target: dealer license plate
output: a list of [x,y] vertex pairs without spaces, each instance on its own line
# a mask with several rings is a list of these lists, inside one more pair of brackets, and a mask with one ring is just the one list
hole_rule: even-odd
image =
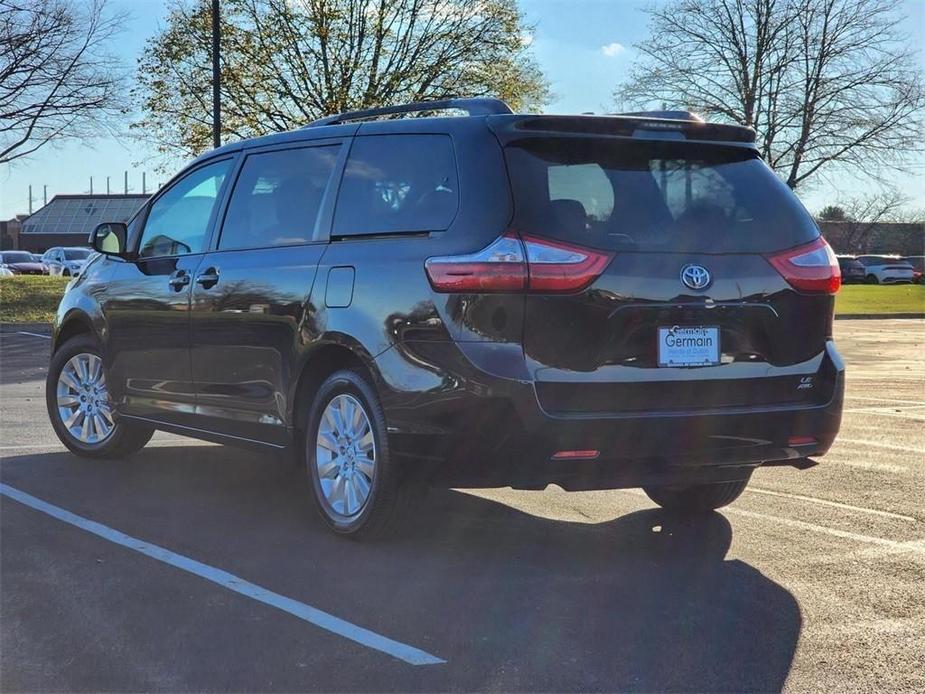
[[701,326],[671,326],[673,327],[658,327],[658,363],[660,367],[683,367],[715,365],[720,363],[719,327]]

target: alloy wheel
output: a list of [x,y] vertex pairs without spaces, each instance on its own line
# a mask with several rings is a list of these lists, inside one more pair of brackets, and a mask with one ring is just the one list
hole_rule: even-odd
[[341,394],[333,398],[323,411],[318,428],[315,460],[321,491],[328,511],[334,518],[347,519],[355,517],[364,509],[369,499],[376,472],[376,448],[370,419],[361,403],[353,395]]
[[82,443],[90,445],[102,443],[112,434],[114,423],[110,399],[106,386],[101,360],[99,356],[89,353],[79,353],[71,358],[64,366],[59,374],[56,392],[58,412],[61,421],[71,436]]

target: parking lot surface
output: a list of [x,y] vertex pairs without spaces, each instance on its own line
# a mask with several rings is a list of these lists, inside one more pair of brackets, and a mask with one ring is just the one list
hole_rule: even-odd
[[836,321],[836,339],[848,366],[848,389],[841,435],[830,453],[812,470],[759,469],[746,493],[732,506],[697,521],[684,521],[655,508],[639,490],[567,493],[553,487],[541,492],[503,490],[433,491],[415,507],[411,527],[387,543],[359,544],[331,536],[310,506],[300,472],[283,459],[158,433],[146,449],[128,461],[95,462],[78,459],[58,444],[45,415],[43,388],[49,345],[46,328],[7,326],[0,328],[0,479],[6,494],[0,497],[0,687],[4,691],[323,691],[812,690],[923,690],[925,680],[925,322],[913,320]]

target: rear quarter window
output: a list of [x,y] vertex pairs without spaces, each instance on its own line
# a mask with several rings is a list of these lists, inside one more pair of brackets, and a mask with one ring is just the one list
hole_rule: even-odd
[[724,252],[767,252],[785,249],[812,241],[819,235],[818,228],[795,196],[751,150],[683,142],[649,142],[617,141],[593,138],[539,138],[522,139],[505,148],[515,204],[514,226],[521,231],[608,250]]
[[459,202],[457,169],[451,140],[448,136],[439,134],[413,135],[397,134],[391,135],[359,136],[354,140],[345,169],[337,201],[332,235],[337,236],[367,235],[447,230],[455,217]]

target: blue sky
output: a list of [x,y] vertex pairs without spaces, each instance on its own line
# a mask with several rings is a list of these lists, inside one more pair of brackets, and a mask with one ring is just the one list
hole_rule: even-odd
[[[646,18],[641,9],[648,0],[519,0],[529,22],[535,25],[533,48],[542,68],[550,80],[555,99],[546,108],[551,113],[603,112],[610,109],[613,89],[625,76],[633,58],[633,44],[646,36]],[[42,205],[43,186],[47,185],[49,199],[56,193],[89,193],[89,178],[94,177],[94,192],[105,192],[107,175],[113,192],[123,192],[123,171],[128,170],[130,192],[141,192],[141,172],[147,168],[148,191],[165,177],[155,174],[153,164],[133,166],[151,156],[137,142],[114,136],[91,143],[74,143],[42,150],[27,160],[0,167],[0,220],[28,211],[28,185],[33,185],[33,211]],[[130,19],[118,42],[118,52],[129,66],[133,67],[142,50],[145,40],[162,26],[166,12],[164,0],[110,0],[114,9],[129,10]],[[815,210],[834,199],[870,190],[870,184],[845,176],[833,182],[823,183],[799,193],[809,208]],[[916,207],[925,207],[925,157],[912,168],[914,175],[900,174],[892,177],[891,183],[911,196]],[[904,0],[909,30],[915,45],[925,45],[925,0]],[[925,72],[925,57],[921,56],[920,62]]]

